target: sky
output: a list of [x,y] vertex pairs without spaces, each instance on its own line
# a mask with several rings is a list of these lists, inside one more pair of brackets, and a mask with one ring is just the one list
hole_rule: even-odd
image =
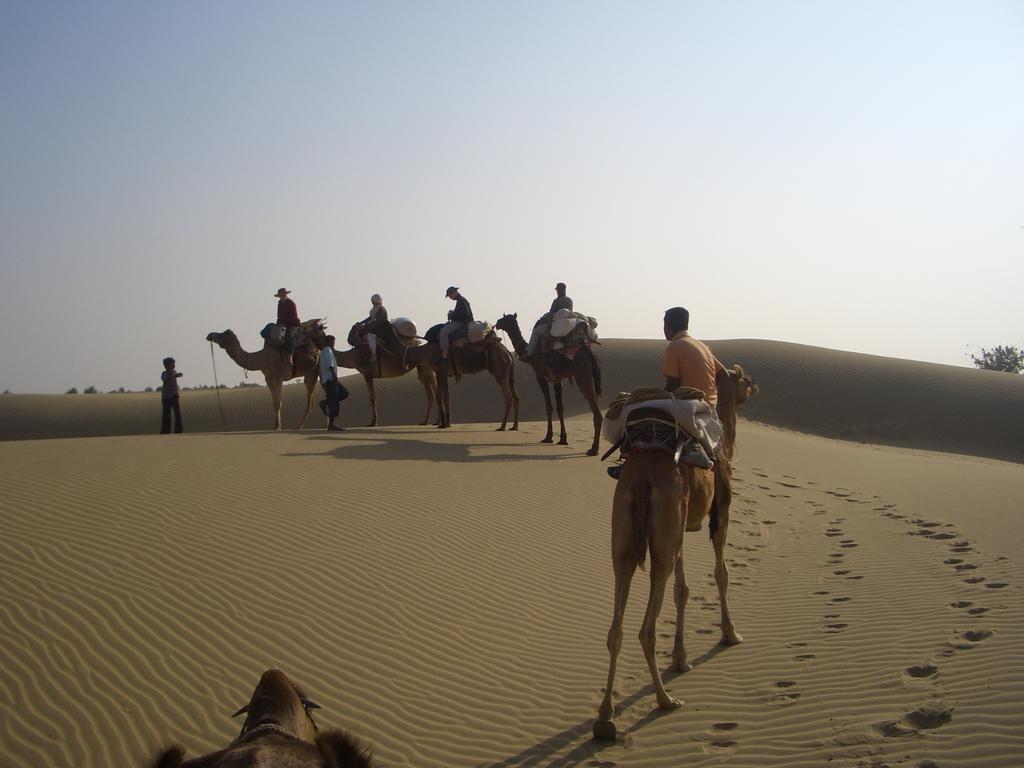
[[[275,317],[275,290],[289,288],[303,318],[323,316],[340,339],[380,291],[392,316],[411,316],[423,329],[446,318],[445,287],[458,284],[480,319],[514,311],[531,320],[547,309],[559,280],[607,338],[660,338],[664,308],[687,306],[693,334],[704,339],[769,339],[963,366],[978,348],[1024,341],[1024,3],[991,1],[569,2],[237,2],[115,3],[6,0],[0,14],[0,390],[61,393],[70,386],[137,389],[158,384],[162,357],[175,356],[185,386],[213,383],[207,332],[232,328],[249,350],[260,346],[259,329]],[[217,349],[220,382],[236,384],[242,373]]]

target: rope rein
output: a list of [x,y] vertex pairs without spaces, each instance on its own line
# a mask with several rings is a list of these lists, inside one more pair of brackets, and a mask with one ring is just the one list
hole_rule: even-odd
[[226,432],[227,431],[226,419],[221,399],[220,389],[215,361],[214,346],[213,341],[210,342],[211,360],[215,382],[215,387],[222,424],[222,431]]

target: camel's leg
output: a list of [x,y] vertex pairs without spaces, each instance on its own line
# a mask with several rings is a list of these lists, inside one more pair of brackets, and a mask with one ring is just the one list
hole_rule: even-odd
[[446,373],[439,376],[437,401],[439,412],[439,422],[437,426],[442,429],[450,427],[450,395],[449,384]]
[[598,405],[595,391],[593,378],[589,374],[585,377],[581,378],[576,378],[577,385],[588,403],[592,412],[594,423],[594,436],[591,448],[587,451],[587,455],[592,456],[597,455],[599,451],[601,429],[603,422],[603,416]]
[[557,413],[560,423],[560,439],[558,442],[559,445],[568,445],[567,434],[564,421],[563,388],[561,381],[554,383],[554,389]]
[[553,425],[552,421],[553,413],[553,408],[550,391],[550,387],[546,377],[538,373],[537,376],[537,382],[540,387],[544,397],[547,420],[547,432],[541,443],[553,443]]
[[507,372],[499,370],[495,374],[495,378],[501,389],[504,402],[504,408],[503,421],[496,431],[505,431],[508,421],[509,415],[512,409],[513,401],[512,392],[509,383],[509,376]]
[[282,384],[281,380],[276,378],[272,379],[268,377],[267,384],[271,394],[274,419],[274,430],[281,430],[282,388]]
[[306,374],[304,381],[306,387],[307,395],[306,407],[297,429],[301,430],[311,410],[312,404],[314,399],[315,389],[319,380],[318,369],[316,368]]
[[[664,686],[658,667],[656,655],[656,625],[664,597],[664,593],[668,578],[672,571],[672,564],[659,562],[652,551],[650,579],[650,590],[647,608],[639,637],[649,669],[659,708],[671,709],[681,706],[682,702],[669,695]],[[653,509],[651,514],[657,514]]]
[[508,384],[513,400],[513,423],[509,430],[516,431],[519,429],[519,422],[518,417],[520,401],[515,380],[515,368],[514,361],[510,359],[507,377]]
[[422,368],[417,370],[417,374],[424,389],[426,397],[426,414],[424,419],[420,425],[426,425],[430,423],[430,419],[436,395],[436,379],[431,371]]
[[371,409],[371,420],[367,427],[374,427],[378,425],[378,410],[373,377],[371,373],[364,372],[363,375],[366,385]]
[[680,673],[689,671],[693,668],[687,661],[687,654],[683,635],[685,610],[690,592],[686,579],[681,548],[675,567],[675,574],[674,595],[676,606],[676,628],[673,651],[673,670]]
[[728,468],[724,462],[716,462],[715,475],[715,498],[713,503],[716,507],[714,524],[715,528],[712,539],[715,556],[715,579],[719,594],[721,617],[721,643],[725,645],[739,644],[743,638],[736,631],[730,615],[727,598],[729,575],[724,553],[727,540],[731,501],[731,485]]
[[627,553],[614,553],[614,603],[612,620],[607,637],[607,646],[609,653],[609,666],[605,694],[599,709],[598,718],[593,727],[593,734],[596,739],[612,740],[616,738],[616,727],[614,721],[613,691],[617,665],[617,658],[622,648],[623,636],[623,617],[630,590],[631,581],[636,569],[636,559]]

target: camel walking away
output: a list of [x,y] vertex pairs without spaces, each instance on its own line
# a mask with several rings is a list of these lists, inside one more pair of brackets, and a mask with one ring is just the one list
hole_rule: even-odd
[[[469,344],[452,346],[449,350],[449,366],[442,358],[439,344],[432,341],[414,347],[406,346],[403,351],[403,363],[428,370],[437,381],[438,428],[447,428],[451,426],[451,399],[448,377],[480,373],[486,371],[491,373],[501,389],[504,402],[503,420],[497,430],[504,431],[512,414],[513,422],[509,430],[518,430],[519,397],[514,377],[514,362],[511,354],[498,339],[492,338],[481,347]],[[379,338],[387,338],[390,345],[392,336],[397,337],[397,333],[390,327],[379,328]]]
[[338,366],[357,370],[363,377],[366,384],[372,415],[369,427],[378,426],[378,408],[374,384],[374,378],[393,378],[402,376],[415,369],[426,394],[426,413],[422,425],[429,423],[437,392],[436,378],[432,369],[427,366],[417,366],[410,361],[406,361],[405,350],[418,345],[408,343],[399,336],[389,321],[385,321],[375,326],[367,327],[367,331],[377,334],[379,347],[376,361],[371,362],[366,351],[356,348],[340,351],[334,350]]
[[271,766],[294,768],[371,768],[374,764],[368,748],[346,732],[332,729],[320,733],[310,711],[320,708],[305,696],[300,688],[279,670],[266,670],[247,704],[234,715],[246,715],[239,737],[223,750],[185,761],[185,748],[178,745],[163,750],[151,764],[152,768],[265,768]]
[[[681,706],[665,689],[655,660],[656,624],[669,574],[674,572],[674,593],[676,620],[671,670],[680,673],[691,670],[683,636],[685,613],[690,591],[686,579],[682,549],[684,531],[700,531],[704,518],[709,518],[709,531],[715,557],[714,577],[719,595],[721,645],[734,645],[743,642],[731,618],[728,602],[729,574],[725,556],[731,505],[731,457],[735,454],[736,408],[759,390],[757,383],[738,366],[717,375],[718,414],[723,423],[723,439],[715,457],[715,469],[704,469],[684,464],[676,466],[673,454],[659,450],[630,451],[614,491],[612,518],[612,559],[614,575],[614,601],[612,621],[606,641],[610,657],[605,694],[592,730],[596,739],[616,739],[612,696],[618,655],[622,647],[624,611],[635,569],[643,566],[648,549],[651,558],[650,589],[647,608],[639,639],[652,677],[659,708],[669,709]],[[631,414],[631,420],[641,420],[646,417],[665,418],[661,412],[639,409]]]
[[305,411],[297,428],[301,429],[311,409],[318,376],[319,347],[323,344],[324,326],[319,319],[304,321],[301,327],[310,340],[292,351],[292,364],[288,364],[287,355],[281,348],[272,347],[266,342],[261,350],[254,352],[245,351],[235,333],[229,329],[219,333],[213,331],[207,335],[206,340],[215,343],[227,352],[229,357],[246,371],[261,371],[271,394],[275,430],[281,430],[282,389],[284,382],[297,377],[303,378],[307,394]]
[[[571,357],[559,351],[533,353],[527,362],[532,366],[544,397],[547,419],[547,432],[541,443],[553,443],[553,434],[551,388],[553,384],[558,417],[560,422],[560,436],[559,445],[568,445],[564,414],[562,380],[574,382],[587,402],[593,415],[594,425],[593,444],[586,454],[592,456],[598,453],[603,417],[597,402],[601,395],[601,367],[591,345],[586,344]],[[496,322],[495,328],[507,332],[517,355],[523,358],[528,346],[519,326],[516,313],[505,315]]]

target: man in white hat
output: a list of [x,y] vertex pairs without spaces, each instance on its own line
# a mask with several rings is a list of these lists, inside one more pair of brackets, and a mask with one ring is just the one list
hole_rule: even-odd
[[[386,309],[383,304],[382,298],[380,294],[376,293],[370,297],[371,303],[371,309],[367,318],[360,323],[364,327],[374,327],[383,322],[388,322],[388,314]],[[377,338],[376,334],[370,332],[366,332],[365,337],[370,350],[370,361],[375,362],[377,355]]]
[[280,288],[275,295],[279,300],[277,310],[277,324],[285,327],[284,348],[288,356],[288,364],[293,366],[292,349],[295,330],[301,325],[295,302],[287,296],[291,292],[284,288]]

